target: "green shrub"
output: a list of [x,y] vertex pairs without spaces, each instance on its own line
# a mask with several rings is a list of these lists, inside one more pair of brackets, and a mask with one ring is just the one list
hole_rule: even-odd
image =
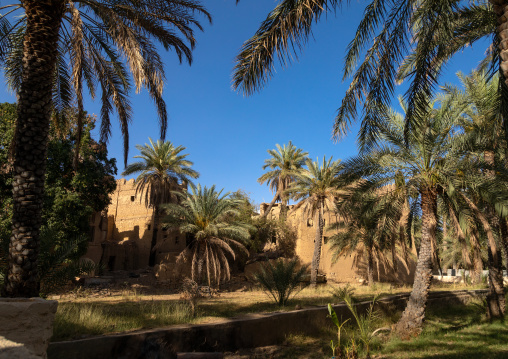
[[254,275],[254,277],[258,283],[262,286],[263,290],[269,294],[279,306],[284,306],[287,302],[292,294],[296,294],[296,292],[299,288],[303,288],[300,283],[304,275],[308,269],[308,264],[300,267],[296,258],[291,260],[280,259],[276,261],[274,266],[272,263],[268,262],[266,266],[262,267],[259,272]]
[[344,286],[340,286],[336,288],[332,287],[334,289],[329,292],[333,295],[333,297],[338,299],[340,301],[344,301],[346,296],[353,298],[355,290],[354,287],[348,283]]
[[[52,229],[42,228],[40,238],[40,248],[38,262],[38,274],[41,285],[40,296],[45,296],[67,284],[77,276],[101,272],[103,267],[90,261],[81,260],[78,256],[82,247],[87,245],[88,240],[86,236],[81,236],[60,245],[54,244],[55,233]],[[4,283],[4,276],[8,266],[8,251],[0,246],[0,288]]]

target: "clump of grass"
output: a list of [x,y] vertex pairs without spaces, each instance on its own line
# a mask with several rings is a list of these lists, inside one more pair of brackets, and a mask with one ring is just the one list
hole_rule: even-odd
[[188,323],[193,320],[192,310],[188,304],[179,302],[155,301],[140,301],[138,302],[116,303],[60,303],[55,318],[52,341],[57,341],[82,338],[82,337],[154,327]]

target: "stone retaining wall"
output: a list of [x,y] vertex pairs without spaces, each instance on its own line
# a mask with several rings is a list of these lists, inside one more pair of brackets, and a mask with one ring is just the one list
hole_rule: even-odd
[[[143,331],[133,333],[104,336],[73,341],[51,343],[48,350],[48,359],[98,359],[107,358],[128,359],[152,357],[161,359],[170,358],[166,353],[170,347],[177,352],[235,351],[241,348],[252,348],[278,344],[284,341],[287,335],[294,334],[314,334],[323,328],[333,325],[327,316],[328,312],[326,306],[287,312],[279,312],[267,314],[256,314],[209,324],[176,326]],[[486,290],[472,291],[434,292],[429,295],[429,306],[433,306],[466,303],[475,297],[486,295]],[[386,313],[404,309],[409,295],[403,294],[382,299],[378,303],[378,308]],[[351,317],[351,313],[344,304],[333,306],[339,318],[343,320]],[[357,303],[359,312],[365,311],[369,307],[369,302]]]

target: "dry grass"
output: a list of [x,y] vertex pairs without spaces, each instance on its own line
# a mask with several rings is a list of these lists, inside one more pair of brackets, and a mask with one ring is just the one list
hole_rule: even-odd
[[[244,292],[231,292],[223,293],[217,297],[202,299],[198,304],[196,316],[192,316],[191,308],[187,303],[181,300],[179,294],[161,295],[141,295],[134,291],[125,291],[118,296],[92,298],[86,297],[71,299],[60,299],[55,321],[53,341],[69,340],[96,335],[129,331],[189,323],[203,323],[255,313],[293,310],[297,305],[301,307],[323,306],[329,303],[335,303],[339,301],[333,294],[338,286],[323,285],[315,289],[305,288],[289,301],[288,306],[280,308],[261,290],[252,290]],[[364,286],[354,286],[355,297],[362,300],[367,300],[377,294],[384,296],[411,291],[409,287],[397,287],[387,284],[378,284],[372,288]],[[455,289],[473,289],[462,285],[446,285],[432,288],[436,290]]]

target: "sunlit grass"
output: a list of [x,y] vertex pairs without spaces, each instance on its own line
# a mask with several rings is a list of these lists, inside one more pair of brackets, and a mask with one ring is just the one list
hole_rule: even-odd
[[[294,310],[296,306],[301,307],[325,306],[329,303],[338,303],[339,299],[333,295],[339,285],[324,285],[314,289],[308,287],[303,289],[282,308],[278,307],[269,296],[260,289],[256,289],[243,292],[228,292],[212,298],[203,298],[198,304],[196,316],[192,316],[190,306],[181,300],[179,294],[153,296],[126,291],[119,296],[96,298],[87,297],[75,299],[60,300],[55,320],[53,341],[74,339],[89,336],[151,328],[188,323],[204,323],[229,318],[259,313]],[[372,288],[358,285],[353,286],[355,297],[359,300],[369,300],[375,295],[387,296],[396,294],[409,292],[411,288],[379,283]],[[471,287],[462,286],[454,284],[441,287],[434,287],[434,290],[459,289],[471,289]]]
[[53,341],[81,338],[86,336],[129,331],[146,328],[152,328],[193,322],[194,318],[192,316],[190,307],[185,303],[162,301],[131,301],[122,303],[93,302],[85,303],[60,303],[55,317]]

